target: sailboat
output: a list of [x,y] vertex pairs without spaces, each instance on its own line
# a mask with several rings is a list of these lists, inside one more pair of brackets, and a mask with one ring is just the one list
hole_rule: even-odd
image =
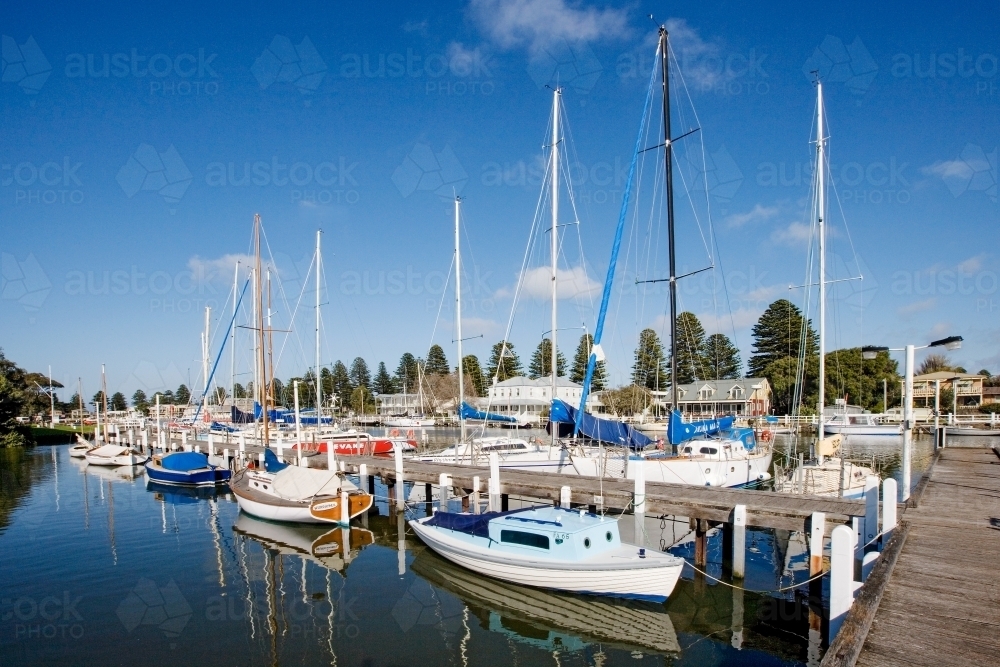
[[308,523],[332,523],[347,525],[351,519],[367,511],[373,503],[373,497],[361,490],[338,471],[303,468],[282,463],[268,447],[270,427],[268,364],[264,353],[271,331],[269,318],[265,320],[261,274],[261,223],[259,214],[254,217],[255,281],[255,327],[258,339],[257,360],[261,381],[255,384],[261,404],[261,442],[265,444],[265,465],[263,470],[245,468],[231,478],[230,487],[242,511],[258,517],[278,521]]
[[[900,425],[876,425],[870,415],[847,415],[846,410],[829,422],[824,422],[823,415],[825,404],[825,363],[821,362],[819,366],[817,410],[820,416],[819,436],[814,457],[787,471],[776,468],[774,489],[779,492],[831,496],[857,499],[863,497],[868,478],[879,476],[870,468],[855,464],[843,458],[840,452],[844,435],[895,435],[900,433]],[[826,295],[825,255],[826,251],[826,176],[827,170],[823,83],[817,79],[817,111],[816,162],[814,170],[816,193],[816,218],[818,233],[819,277],[819,360],[825,360]],[[832,437],[824,437],[825,433],[834,433]]]

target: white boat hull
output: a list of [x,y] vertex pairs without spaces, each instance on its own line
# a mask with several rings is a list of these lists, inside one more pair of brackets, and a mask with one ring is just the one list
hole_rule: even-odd
[[108,457],[86,454],[85,458],[88,464],[98,466],[118,467],[125,466],[137,466],[143,462],[143,458],[133,454]]
[[435,420],[430,418],[393,418],[385,421],[385,426],[389,428],[420,428],[433,427],[435,424]]
[[417,521],[411,521],[409,525],[428,546],[441,556],[478,574],[522,585],[585,594],[603,595],[660,601],[667,599],[672,592],[683,568],[683,563],[672,557],[656,552],[648,554],[648,566],[631,568],[607,568],[598,566],[571,566],[559,567],[543,561],[515,561],[509,558],[490,558],[479,549],[471,548],[468,543],[448,537],[447,532],[424,526]]
[[319,520],[312,515],[308,504],[304,504],[301,508],[295,507],[282,506],[254,501],[237,494],[234,494],[241,509],[250,515],[260,518],[274,521],[295,523],[330,524],[331,522]]
[[877,436],[899,436],[902,428],[898,425],[845,425],[825,424],[824,429],[825,433],[830,434],[856,435]]

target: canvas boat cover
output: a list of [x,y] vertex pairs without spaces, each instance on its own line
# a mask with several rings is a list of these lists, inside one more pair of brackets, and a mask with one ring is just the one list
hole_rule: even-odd
[[88,453],[89,455],[109,458],[119,456],[123,456],[129,453],[129,448],[118,445],[104,445]]
[[426,526],[433,526],[456,531],[479,537],[489,537],[488,525],[491,520],[508,515],[523,512],[531,508],[522,508],[503,512],[488,512],[480,514],[471,514],[444,512],[435,512],[431,518],[422,523]]
[[731,416],[714,419],[684,423],[679,411],[673,411],[671,415],[668,427],[668,440],[672,445],[677,445],[699,436],[711,435],[732,429],[735,419]]
[[[620,446],[625,446],[635,449],[641,449],[653,443],[653,440],[628,425],[621,422],[597,418],[587,413],[583,413],[579,428],[580,433],[587,437],[598,441]],[[555,423],[575,424],[577,419],[577,410],[560,399],[554,399],[552,403],[550,420]]]
[[459,415],[462,420],[477,420],[504,423],[518,423],[517,419],[513,417],[499,414],[480,411],[465,402],[460,405]]
[[341,479],[335,471],[311,469],[290,465],[274,474],[272,485],[274,490],[278,495],[291,500],[308,500],[319,495],[337,495],[341,488],[349,492],[358,488],[346,479]]
[[161,465],[164,469],[179,472],[186,472],[194,470],[203,469],[209,466],[207,455],[197,452],[175,452],[162,458]]

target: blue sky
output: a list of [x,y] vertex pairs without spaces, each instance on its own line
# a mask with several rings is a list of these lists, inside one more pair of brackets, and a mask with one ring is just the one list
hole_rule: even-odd
[[[104,362],[112,390],[171,388],[198,376],[203,307],[213,306],[213,330],[222,329],[235,258],[248,253],[253,214],[261,213],[287,301],[276,302],[275,325],[295,330],[280,340],[280,377],[299,373],[312,360],[312,291],[300,294],[318,227],[324,231],[323,363],[359,357],[394,368],[401,353],[440,343],[454,358],[451,297],[437,317],[452,250],[450,192],[459,191],[464,203],[465,324],[466,349],[483,357],[504,332],[539,193],[536,165],[548,128],[552,82],[564,85],[579,228],[566,228],[561,265],[570,281],[560,305],[560,348],[569,356],[583,327],[594,329],[594,286],[602,283],[653,54],[654,25],[646,15],[670,22],[673,46],[701,124],[696,146],[707,152],[708,194],[721,268],[682,287],[681,306],[701,316],[708,329],[733,335],[747,359],[751,344],[749,329],[766,305],[805,280],[810,147],[814,91],[807,73],[818,68],[825,78],[833,176],[839,198],[831,202],[831,279],[863,273],[863,282],[842,283],[831,297],[830,346],[919,343],[954,333],[967,341],[953,357],[971,370],[1000,371],[1000,209],[997,202],[1000,89],[997,4],[930,12],[907,3],[748,7],[699,3],[605,5],[549,0],[475,0],[456,3],[385,3],[376,8],[322,4],[212,6],[177,3],[142,8],[106,2],[100,8],[8,1],[0,11],[4,66],[0,100],[0,251],[3,261],[0,343],[8,356],[34,371],[52,367],[56,378],[94,392]],[[637,294],[630,281],[666,270],[665,252],[650,253],[645,231],[632,230],[605,340],[613,381],[626,380],[638,329],[663,326],[664,292]],[[510,333],[524,361],[550,326],[541,283],[529,278]],[[681,214],[678,262],[691,271],[708,263],[698,228]],[[544,265],[548,251],[540,244],[529,253],[529,269]],[[249,353],[241,340],[236,373],[249,372]],[[229,378],[228,349],[219,373]]]

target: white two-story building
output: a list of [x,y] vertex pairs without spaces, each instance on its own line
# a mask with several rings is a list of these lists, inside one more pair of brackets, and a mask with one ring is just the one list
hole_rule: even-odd
[[[521,423],[537,425],[543,423],[543,415],[547,416],[552,398],[552,380],[550,376],[535,379],[519,376],[498,383],[488,388],[487,397],[476,400],[481,409],[494,413],[517,418]],[[574,407],[578,407],[582,392],[582,385],[572,382],[566,377],[557,377],[555,396],[565,401]],[[594,412],[600,407],[599,398],[592,393],[587,398],[587,412]]]

